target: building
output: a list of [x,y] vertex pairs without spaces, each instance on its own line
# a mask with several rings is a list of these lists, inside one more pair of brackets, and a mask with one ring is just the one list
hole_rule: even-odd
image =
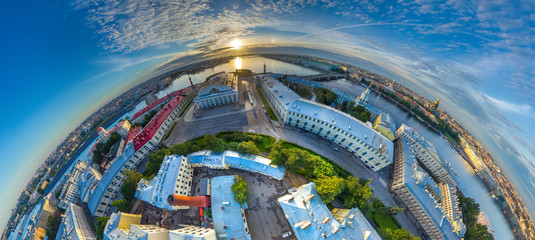
[[219,240],[226,239],[244,239],[251,240],[244,209],[248,208],[245,203],[243,207],[235,200],[231,188],[235,181],[235,176],[220,176],[211,179],[211,198],[212,212],[213,226]]
[[213,107],[226,104],[238,102],[238,76],[232,73],[221,73],[211,79],[210,80],[210,85],[204,88],[198,92],[198,96],[193,100],[199,110],[200,109],[209,107]]
[[396,136],[403,138],[408,140],[413,148],[415,152],[417,159],[422,165],[432,176],[436,181],[441,182],[446,182],[451,185],[455,186],[458,184],[455,180],[450,174],[446,167],[446,163],[441,160],[435,147],[433,144],[418,136],[418,133],[411,128],[403,124],[396,132]]
[[176,92],[176,96],[169,101],[151,120],[133,139],[126,144],[121,156],[115,160],[108,170],[103,176],[97,187],[91,196],[88,202],[89,209],[94,216],[103,216],[110,215],[111,205],[125,177],[125,173],[129,170],[136,168],[141,160],[149,154],[153,149],[157,147],[173,123],[184,109],[195,94],[190,87]]
[[129,235],[129,239],[150,240],[168,240],[169,232],[167,229],[153,225],[136,225],[132,224],[131,226],[130,224]]
[[102,174],[91,166],[88,166],[87,168],[80,178],[78,182],[78,183],[79,194],[81,202],[83,202],[87,203],[89,200],[89,196],[91,196],[94,192],[99,183],[102,178]]
[[41,228],[46,229],[46,226],[48,222],[48,217],[52,216],[55,212],[57,209],[57,207],[51,204],[51,199],[52,195],[51,193],[46,196],[45,196],[43,204],[37,218],[36,223],[34,227],[37,228]]
[[149,93],[145,95],[144,100],[147,106],[148,106],[158,101],[158,97],[153,93]]
[[46,234],[46,229],[40,228],[36,228],[34,231],[32,240],[40,240],[44,239],[44,238]]
[[117,130],[116,132],[121,136],[124,137],[126,137],[130,130],[132,125],[131,124],[129,121],[125,120],[117,124],[118,129]]
[[373,128],[379,132],[384,136],[391,141],[393,141],[395,137],[396,127],[395,123],[390,115],[385,113],[380,113],[376,118],[373,123]]
[[56,236],[56,240],[96,240],[96,235],[90,223],[89,217],[84,212],[83,208],[77,205],[70,203],[65,213],[61,223],[60,227]]
[[231,167],[265,175],[280,180],[282,180],[286,171],[285,167],[271,165],[271,160],[261,156],[242,154],[232,151],[225,151],[222,153],[217,153],[210,151],[200,151],[198,152],[192,153],[187,156],[187,162],[195,167],[208,167],[214,169],[228,169]]
[[272,78],[264,78],[262,86],[263,91],[285,123],[294,126],[310,131],[328,139],[346,149],[363,161],[372,170],[377,171],[387,166],[393,162],[393,143],[373,128],[348,114],[333,108],[306,99],[302,99],[295,93],[283,84],[277,80]]
[[301,186],[301,187],[279,198],[278,201],[298,240],[319,239],[348,239],[371,240],[381,240],[380,236],[357,208],[349,209],[333,209],[332,213],[323,202],[316,189],[313,182]]
[[177,194],[185,196],[191,196],[191,192],[193,173],[193,166],[187,163],[186,158],[182,156],[173,155],[171,156],[166,156],[163,161],[157,176],[150,180],[142,179],[138,184],[135,197],[157,207],[170,210],[189,209],[187,206],[170,206],[167,201],[167,197],[172,194]]
[[112,213],[108,221],[104,230],[104,240],[124,240],[129,239],[130,233],[130,226],[133,224],[138,226],[141,222],[141,215],[137,215],[119,212],[117,213]]
[[157,107],[160,107],[169,102],[167,101],[177,96],[182,95],[187,92],[188,94],[193,93],[194,95],[194,91],[189,91],[192,89],[189,87],[187,88],[175,91],[169,94],[162,98],[161,98],[150,104],[134,114],[130,120],[134,123],[140,123],[145,119],[141,116],[143,116],[151,111],[149,110],[157,109]]
[[396,149],[393,177],[391,188],[396,195],[394,199],[401,205],[410,211],[409,219],[416,225],[418,231],[422,234],[433,240],[438,239],[457,240],[462,239],[466,231],[466,227],[462,222],[455,189],[449,186],[444,182],[437,185],[419,165],[414,154],[414,149],[409,140],[402,138],[398,138],[395,143]]
[[189,225],[180,225],[177,229],[169,231],[169,240],[216,240],[216,232],[212,229]]
[[81,177],[86,169],[88,164],[85,162],[79,160],[75,165],[70,174],[69,177],[62,190],[59,197],[60,203],[59,201],[58,207],[62,209],[67,209],[71,203],[77,203],[80,199],[80,195],[79,186],[78,182]]

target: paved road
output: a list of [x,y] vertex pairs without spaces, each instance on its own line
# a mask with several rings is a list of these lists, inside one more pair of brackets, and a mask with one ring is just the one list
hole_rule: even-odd
[[[198,110],[193,103],[181,119],[179,119],[177,124],[171,135],[164,143],[167,147],[178,143],[207,134],[214,134],[223,131],[245,131],[254,130],[255,132],[273,136],[277,139],[282,139],[302,146],[313,150],[317,153],[326,157],[332,160],[358,178],[372,179],[370,186],[373,190],[374,196],[387,206],[398,206],[394,201],[387,188],[389,169],[385,169],[376,173],[369,169],[355,156],[332,142],[312,133],[271,120],[265,113],[261,100],[256,90],[256,82],[251,78],[241,79],[239,89],[240,100],[238,104],[222,106],[209,110]],[[408,229],[414,236],[421,237],[414,226],[409,220],[405,213],[401,213],[396,216],[396,218],[403,228]],[[248,91],[253,99],[253,106],[249,102],[249,98],[247,93]],[[200,117],[199,111],[203,111]],[[337,147],[337,151],[332,148]]]

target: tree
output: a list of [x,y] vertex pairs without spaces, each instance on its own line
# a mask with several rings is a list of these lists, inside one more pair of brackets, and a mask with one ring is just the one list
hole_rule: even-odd
[[116,207],[118,211],[123,212],[128,212],[130,211],[129,206],[130,208],[131,201],[128,201],[128,200],[124,198],[120,200],[114,200],[116,201],[112,202],[112,205]]
[[49,216],[47,220],[46,231],[46,235],[47,235],[49,239],[55,239],[58,231],[61,224],[61,215],[59,211],[55,211],[53,215]]
[[382,209],[384,210],[383,211],[389,215],[392,216],[396,215],[404,211],[404,208],[394,207],[386,207]]
[[98,240],[102,240],[103,238],[105,227],[110,217],[98,217],[96,229],[95,228],[97,237]]
[[215,138],[210,141],[210,146],[211,150],[217,153],[220,153],[226,150],[227,149],[227,145],[225,141],[223,139],[219,138]]
[[344,206],[349,208],[356,207],[362,208],[366,203],[371,197],[373,195],[372,190],[369,186],[370,180],[361,180],[353,176],[349,176],[346,180],[347,189],[345,192],[343,197],[344,201]]
[[338,98],[337,94],[336,94],[333,92],[329,90],[326,91],[328,91],[325,96],[326,100],[326,104],[329,105],[333,104],[332,103],[336,102],[337,98]]
[[415,237],[407,230],[402,228],[394,230],[390,229],[391,228],[387,228],[385,229],[381,229],[379,232],[381,236],[384,240],[418,240],[421,238]]
[[242,205],[248,202],[249,197],[248,184],[241,176],[237,175],[235,175],[235,182],[231,187],[231,189],[234,195],[234,199],[241,205]]
[[318,178],[314,181],[317,190],[323,200],[326,204],[329,204],[337,196],[343,191],[345,187],[345,183],[344,179],[336,176],[329,177],[322,174],[319,174]]
[[167,148],[163,148],[148,155],[149,160],[146,164],[146,176],[149,176],[155,174],[159,171],[160,168],[164,158],[168,155],[171,155],[171,151]]
[[125,179],[122,186],[121,185],[120,191],[123,196],[123,198],[125,198],[128,200],[133,200],[135,196],[136,189],[139,181],[141,180],[142,176],[141,174],[137,172],[132,170],[128,170],[125,175]]
[[203,140],[203,144],[205,148],[207,148],[211,149],[212,143],[212,141],[215,137],[213,135],[207,134],[205,136],[204,134]]
[[320,174],[322,174],[326,176],[334,176],[337,174],[336,173],[332,165],[324,160],[318,157],[314,156],[314,168],[313,173],[316,177],[317,176]]
[[239,144],[238,142],[230,142],[228,145],[229,150],[238,152],[238,148]]
[[253,141],[246,141],[248,142],[243,142],[238,144],[237,148],[237,152],[241,153],[242,154],[248,154],[255,155],[259,154],[259,151],[256,145]]
[[190,153],[190,150],[187,144],[185,143],[181,143],[179,144],[175,144],[170,150],[171,154],[182,155],[186,155]]

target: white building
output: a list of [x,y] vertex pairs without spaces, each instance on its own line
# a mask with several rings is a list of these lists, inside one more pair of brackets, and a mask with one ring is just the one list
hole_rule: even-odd
[[173,155],[171,156],[166,156],[163,161],[157,175],[150,181],[143,179],[139,182],[136,192],[136,198],[149,203],[157,207],[170,210],[189,209],[189,206],[170,206],[167,201],[167,197],[172,194],[177,194],[185,196],[191,196],[191,191],[194,167],[187,163],[186,157]]
[[62,190],[59,197],[60,203],[59,201],[58,207],[63,209],[67,209],[71,203],[77,203],[80,198],[79,185],[78,183],[80,179],[87,167],[87,162],[78,161],[75,165],[70,174],[69,177]]
[[84,212],[82,207],[71,203],[68,207],[66,211],[59,230],[56,236],[56,240],[96,240],[96,235],[92,227],[88,218]]
[[119,212],[120,213],[113,213],[107,223],[104,233],[104,240],[136,240],[140,239],[147,240],[216,240],[216,232],[212,229],[188,225],[180,225],[176,230],[170,230],[153,225],[140,225],[141,215],[128,214]]
[[179,225],[179,228],[169,231],[169,240],[216,240],[216,232],[212,229],[189,225]]
[[214,107],[220,105],[231,103],[238,102],[238,76],[234,74],[230,73],[221,73],[209,80],[211,84],[198,92],[198,96],[194,98],[194,102],[199,109],[210,107]]
[[394,148],[393,143],[380,133],[372,128],[371,124],[366,124],[351,116],[343,112],[325,105],[301,98],[295,93],[279,81],[272,78],[268,77],[263,79],[262,89],[274,108],[285,123],[294,126],[310,131],[328,139],[346,149],[358,157],[371,169],[377,171],[387,166],[393,162]]
[[416,133],[413,129],[403,124],[396,132],[396,136],[407,139],[410,143],[413,148],[415,153],[418,160],[429,172],[434,178],[440,182],[445,182],[456,187],[457,183],[454,179],[449,173],[447,169],[439,156],[437,151],[434,145],[424,139],[419,137],[417,131]]

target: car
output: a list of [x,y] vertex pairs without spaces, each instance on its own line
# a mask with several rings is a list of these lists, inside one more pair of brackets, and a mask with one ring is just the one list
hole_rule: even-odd
[[282,236],[284,238],[288,237],[292,235],[292,233],[290,230],[289,232],[283,233]]
[[254,133],[255,131],[251,129],[249,131],[250,133]]
[[338,148],[334,147],[333,148],[334,151],[338,151]]

